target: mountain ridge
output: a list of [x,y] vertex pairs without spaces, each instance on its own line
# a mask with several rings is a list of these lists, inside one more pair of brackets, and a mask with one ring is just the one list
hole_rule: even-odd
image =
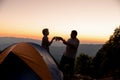
[[[0,51],[4,50],[4,49],[10,45],[15,44],[13,43],[26,42],[33,42],[38,44],[41,45],[41,40],[37,40],[28,38],[23,38],[9,37],[0,37]],[[80,44],[78,48],[77,55],[77,57],[80,53],[84,53],[90,56],[95,56],[97,52],[102,46],[104,44]],[[61,42],[55,41],[54,41],[50,47],[50,51],[53,56],[57,58],[55,59],[58,59],[58,61],[64,52],[66,46]]]

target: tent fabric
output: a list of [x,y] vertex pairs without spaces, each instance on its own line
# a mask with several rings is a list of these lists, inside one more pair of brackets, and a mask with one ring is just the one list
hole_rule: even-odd
[[63,79],[63,75],[61,71],[59,69],[57,63],[56,65],[57,60],[56,63],[54,60],[56,59],[52,59],[53,57],[52,58],[50,54],[49,56],[49,54],[43,47],[38,45],[38,44],[33,43],[29,43],[41,54],[39,55],[43,56],[43,58],[49,69],[53,77],[53,80],[62,80]]
[[5,59],[0,66],[0,80],[42,80],[28,65],[16,55],[12,52],[11,51]]
[[45,49],[43,49],[40,45],[33,43],[27,43],[21,42],[23,43],[18,43],[11,46],[5,50],[0,54],[0,64],[2,64],[6,58],[11,52],[17,56],[27,64],[42,80],[61,80],[61,74],[55,63],[51,57],[50,57],[49,53],[47,53]]

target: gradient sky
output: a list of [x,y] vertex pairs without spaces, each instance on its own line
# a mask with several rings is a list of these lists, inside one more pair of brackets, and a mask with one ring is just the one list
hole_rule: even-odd
[[56,36],[61,36],[67,39],[68,38],[69,38],[70,33],[73,29],[78,31],[78,38],[80,39],[81,43],[102,43],[106,42],[113,33],[115,28],[119,26],[120,24],[120,0],[0,0],[0,29],[1,27],[0,35],[1,37],[5,36],[14,37],[20,37],[37,39],[41,39],[42,35],[41,31],[42,31],[43,28],[49,28],[50,33],[49,37],[51,40],[51,37]]

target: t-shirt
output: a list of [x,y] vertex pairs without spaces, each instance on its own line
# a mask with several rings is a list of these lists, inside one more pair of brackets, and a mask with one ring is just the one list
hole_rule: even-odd
[[72,58],[75,58],[79,44],[79,40],[77,38],[75,39],[69,38],[71,39],[68,39],[67,43],[69,43],[75,46],[76,47],[74,47],[67,45],[66,47],[66,51],[64,52],[64,56]]
[[44,47],[49,53],[49,44],[48,37],[44,36],[42,39],[42,47]]

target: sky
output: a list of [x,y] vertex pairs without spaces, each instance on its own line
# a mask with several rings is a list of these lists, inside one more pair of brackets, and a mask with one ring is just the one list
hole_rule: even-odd
[[42,29],[47,28],[48,28],[50,33],[48,37],[50,39],[55,36],[60,36],[66,39],[67,40],[70,36],[71,31],[73,30],[77,30],[78,34],[78,36],[77,36],[81,43],[105,43],[113,33],[115,28],[119,27],[120,23],[120,0],[0,0],[0,37],[17,37],[28,38],[37,39],[41,40],[43,36],[42,33]]

